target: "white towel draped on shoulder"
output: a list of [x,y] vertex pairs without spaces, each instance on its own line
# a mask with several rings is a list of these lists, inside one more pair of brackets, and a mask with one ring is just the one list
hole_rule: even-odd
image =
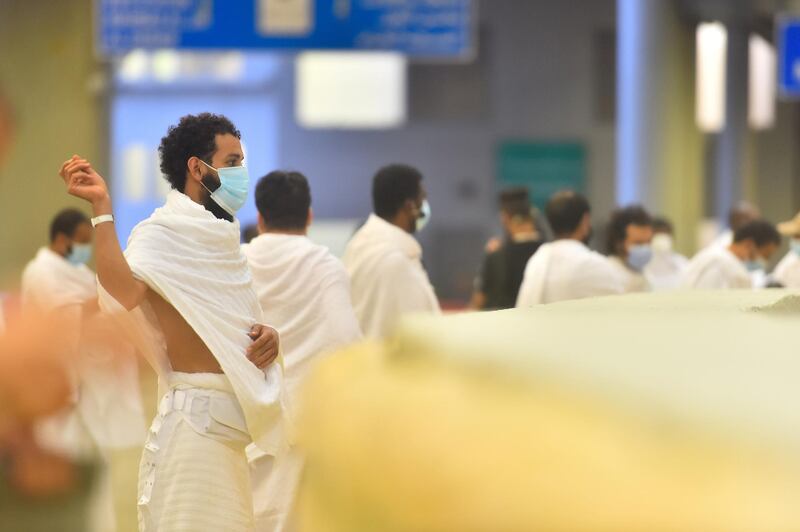
[[359,340],[361,333],[351,300],[349,279],[342,263],[324,247],[316,244],[304,236],[280,234],[263,234],[242,248],[253,276],[253,284],[266,319],[281,332],[281,344],[285,353],[285,383],[290,399],[295,399],[300,385],[318,357]]
[[[262,322],[261,310],[251,282],[251,276],[245,259],[240,250],[238,221],[233,223],[218,219],[204,208],[183,194],[173,190],[168,196],[166,204],[133,229],[124,255],[134,275],[175,308],[209,348],[231,383],[245,416],[248,430],[255,444],[265,452],[273,454],[285,448],[285,436],[283,424],[283,363],[274,363],[264,373],[246,358],[245,351],[252,341],[247,334],[253,325]],[[148,308],[144,305],[131,313],[136,323],[129,323],[146,346],[146,356],[158,373],[162,385],[171,369],[159,331],[154,330],[154,321],[147,316]],[[114,308],[119,311],[122,307],[101,287],[101,300],[105,309]]]

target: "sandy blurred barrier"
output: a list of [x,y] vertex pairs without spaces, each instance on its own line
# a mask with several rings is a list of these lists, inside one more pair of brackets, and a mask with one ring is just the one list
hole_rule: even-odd
[[543,306],[528,310],[407,320],[390,343],[361,345],[324,360],[306,387],[299,437],[308,459],[296,514],[302,531],[692,531],[800,531],[800,395],[797,335],[800,330],[800,299],[779,291],[624,296]]
[[51,415],[70,403],[72,395],[70,367],[75,361],[63,348],[64,342],[70,335],[63,320],[42,315],[31,315],[13,321],[0,336],[0,473],[0,531],[45,531],[82,532],[87,530],[89,499],[97,470],[93,463],[75,462],[65,457],[40,448],[32,434],[32,425],[42,417]]

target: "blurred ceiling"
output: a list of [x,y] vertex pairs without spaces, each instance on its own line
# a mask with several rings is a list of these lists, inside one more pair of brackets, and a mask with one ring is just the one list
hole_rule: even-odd
[[800,0],[678,0],[687,15],[695,20],[719,20],[725,22],[732,22],[736,21],[745,23],[767,35],[771,33],[775,16],[782,13],[791,12],[800,13]]

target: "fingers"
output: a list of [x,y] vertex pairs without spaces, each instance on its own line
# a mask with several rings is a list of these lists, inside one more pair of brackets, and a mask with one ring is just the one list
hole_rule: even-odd
[[273,348],[277,349],[277,343],[272,335],[267,333],[260,336],[249,346],[246,353],[247,353],[248,358],[252,359],[260,356],[266,351]]
[[264,370],[272,364],[278,356],[279,352],[276,346],[272,346],[262,354],[258,356],[251,359],[251,362],[259,368],[259,369]]
[[90,175],[83,171],[79,171],[71,175],[68,184],[70,190],[76,189],[78,185],[91,183]]
[[79,170],[89,171],[91,169],[91,165],[85,161],[74,161],[69,163],[66,167],[66,172],[68,176],[73,173]]
[[253,341],[246,351],[247,358],[262,370],[269,366],[277,357],[279,353],[279,344],[277,332],[273,329],[259,324],[252,327],[248,334]]
[[80,172],[84,174],[83,177],[88,177],[91,170],[92,172],[91,166],[87,163],[80,163],[74,162],[67,165],[64,170],[63,178],[66,183],[70,183],[73,179],[76,173]]
[[60,169],[59,173],[63,179],[67,179],[70,172],[80,165],[86,165],[87,169],[91,167],[90,163],[85,159],[77,155],[73,155],[72,157],[63,163]]

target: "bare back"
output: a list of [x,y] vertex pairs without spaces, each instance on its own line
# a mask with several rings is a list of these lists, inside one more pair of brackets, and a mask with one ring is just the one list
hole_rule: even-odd
[[223,373],[221,367],[207,346],[176,309],[152,290],[147,289],[146,298],[150,304],[158,320],[166,341],[167,353],[173,371],[188,373]]

